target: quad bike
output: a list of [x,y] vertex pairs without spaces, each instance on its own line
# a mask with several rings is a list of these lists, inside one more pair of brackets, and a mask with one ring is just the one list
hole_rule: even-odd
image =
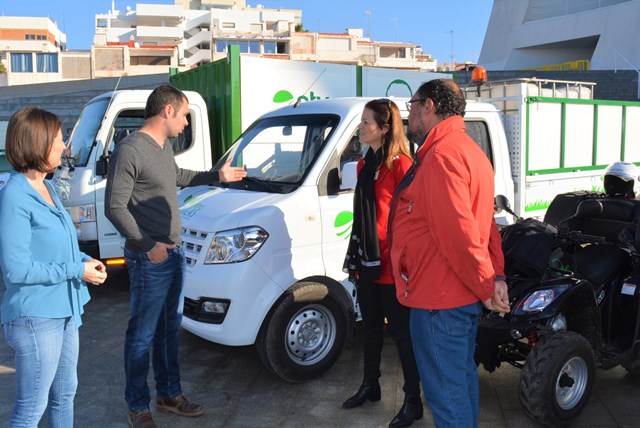
[[[584,196],[573,214],[555,225],[530,219],[521,220],[501,230],[511,310],[509,314],[486,313],[479,323],[475,361],[491,372],[505,362],[522,369],[520,381],[520,400],[525,413],[536,422],[551,426],[561,426],[576,418],[586,405],[593,386],[596,368],[608,369],[621,365],[631,374],[640,375],[640,226],[640,200],[629,200],[593,194]],[[558,195],[552,204],[567,205],[567,198],[573,198],[576,194]],[[511,211],[499,196],[496,203],[499,208]]]

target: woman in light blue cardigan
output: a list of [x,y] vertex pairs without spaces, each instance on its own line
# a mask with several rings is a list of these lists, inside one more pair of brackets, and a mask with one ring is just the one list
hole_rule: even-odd
[[6,288],[0,311],[6,340],[15,351],[16,379],[16,395],[9,427],[20,426],[36,427],[49,404],[48,421],[50,427],[73,427],[73,402],[77,385],[78,334],[83,306],[90,299],[86,283],[102,284],[106,278],[105,265],[79,251],[75,227],[46,176],[60,165],[64,145],[62,141],[61,122],[54,114],[37,108],[25,108],[15,113],[8,123],[6,143],[6,156],[13,168],[9,181],[0,191],[0,263]]

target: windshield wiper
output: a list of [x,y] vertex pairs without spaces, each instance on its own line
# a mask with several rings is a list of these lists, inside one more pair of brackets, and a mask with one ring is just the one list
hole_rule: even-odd
[[245,176],[242,180],[243,182],[247,182],[256,184],[263,189],[269,192],[281,193],[281,187],[271,182],[267,182],[263,180],[253,177],[249,176]]

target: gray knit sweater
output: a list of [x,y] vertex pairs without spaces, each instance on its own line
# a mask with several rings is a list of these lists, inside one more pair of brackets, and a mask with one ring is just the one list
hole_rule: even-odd
[[180,168],[176,165],[171,144],[167,140],[162,149],[151,136],[141,132],[135,132],[120,142],[112,154],[109,166],[105,196],[105,215],[126,239],[125,248],[135,252],[146,252],[152,249],[156,241],[171,244],[180,244],[181,224],[177,200],[176,186],[186,187],[211,183],[218,180],[218,171],[200,172]]

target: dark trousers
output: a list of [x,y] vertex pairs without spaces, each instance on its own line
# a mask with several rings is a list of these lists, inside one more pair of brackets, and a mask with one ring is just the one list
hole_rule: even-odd
[[390,331],[395,342],[398,352],[404,376],[404,391],[407,396],[420,396],[420,384],[418,371],[413,352],[410,331],[410,309],[399,304],[396,295],[395,286],[391,284],[381,284],[359,281],[357,290],[358,296],[358,301],[362,315],[364,326],[364,381],[376,381],[381,375],[380,368],[383,339],[384,317],[388,320]]

